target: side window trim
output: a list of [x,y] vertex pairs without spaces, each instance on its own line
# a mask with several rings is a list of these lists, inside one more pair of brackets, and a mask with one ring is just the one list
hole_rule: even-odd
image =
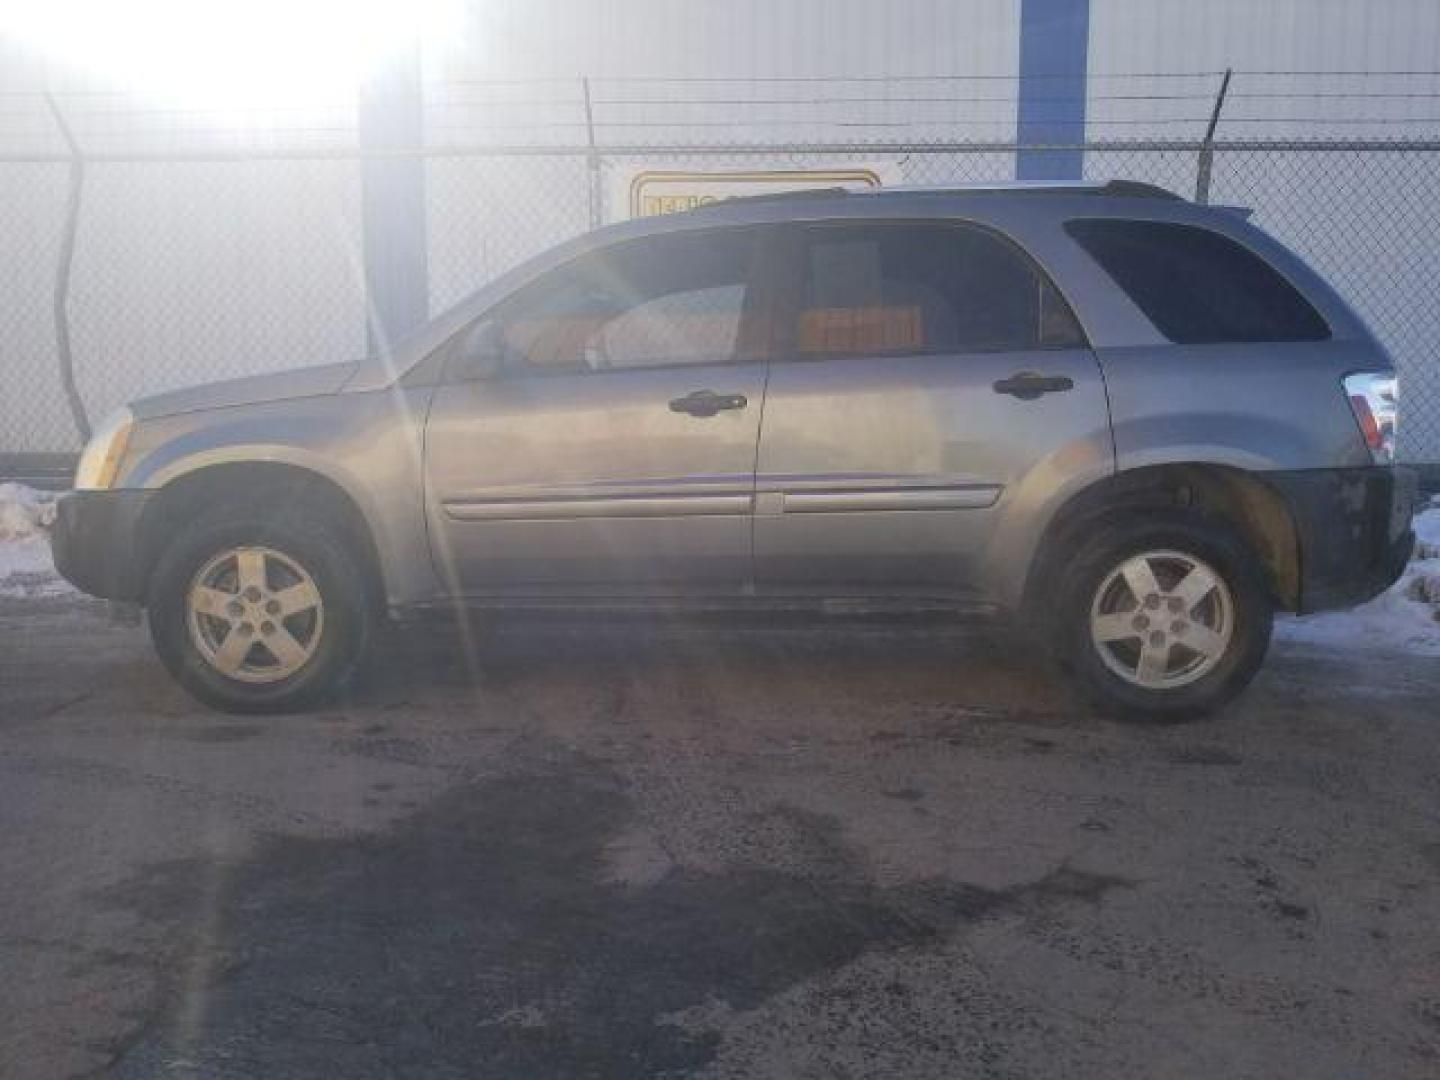
[[[966,218],[841,217],[785,223],[774,230],[780,237],[773,253],[781,260],[780,282],[775,288],[777,312],[772,322],[770,362],[810,364],[847,361],[884,356],[894,359],[934,356],[990,355],[1019,352],[1089,349],[1091,344],[1073,308],[1044,266],[1020,243],[993,226]],[[827,229],[916,226],[979,233],[999,243],[1025,266],[1034,278],[1040,294],[1036,304],[1035,345],[1020,350],[1006,346],[984,349],[942,349],[884,354],[853,353],[833,354],[802,354],[792,332],[782,335],[782,328],[797,327],[803,303],[808,266],[805,257],[809,236]],[[1069,343],[1044,344],[1043,298],[1047,293],[1061,304],[1076,337]]]

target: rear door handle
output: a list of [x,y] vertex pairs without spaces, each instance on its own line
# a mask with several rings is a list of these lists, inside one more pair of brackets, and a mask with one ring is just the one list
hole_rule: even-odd
[[996,381],[993,385],[993,390],[997,393],[1010,395],[1022,400],[1034,400],[1047,393],[1063,392],[1073,390],[1074,384],[1071,378],[1063,376],[1048,376],[1032,372],[1020,372],[1008,378]]
[[684,413],[697,417],[711,417],[723,410],[733,410],[744,409],[748,404],[748,399],[742,394],[719,394],[710,390],[700,390],[669,401],[669,409],[674,412]]

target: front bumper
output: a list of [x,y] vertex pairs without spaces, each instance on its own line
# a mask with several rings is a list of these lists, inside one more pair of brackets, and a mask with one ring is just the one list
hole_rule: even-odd
[[116,601],[135,602],[142,600],[145,582],[144,546],[142,540],[142,521],[153,492],[137,490],[72,491],[60,497],[51,540],[57,571],[80,590],[95,596]]
[[1410,558],[1416,540],[1410,523],[1419,498],[1417,474],[1402,467],[1381,467],[1311,470],[1265,474],[1289,505],[1298,532],[1300,575],[1297,612],[1303,614],[1356,605],[1384,591],[1398,579]]

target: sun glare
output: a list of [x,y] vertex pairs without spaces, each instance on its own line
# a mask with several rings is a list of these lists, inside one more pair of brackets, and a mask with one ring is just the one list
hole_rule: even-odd
[[214,107],[247,107],[331,102],[345,98],[392,51],[418,38],[428,44],[444,41],[459,31],[459,0],[249,0],[242,4],[197,0],[0,0],[0,31],[55,66],[101,86]]

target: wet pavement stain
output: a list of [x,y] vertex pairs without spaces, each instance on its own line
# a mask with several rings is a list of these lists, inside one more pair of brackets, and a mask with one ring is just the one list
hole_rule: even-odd
[[839,968],[869,951],[925,943],[971,921],[1020,905],[1094,901],[1124,881],[1063,868],[1034,883],[999,892],[939,879],[884,889],[868,883],[825,818],[787,817],[810,830],[817,875],[753,868],[721,874],[677,869],[645,888],[627,887],[605,879],[604,846],[630,820],[630,804],[616,779],[590,762],[567,760],[549,768],[456,789],[382,836],[351,839],[274,838],[241,864],[187,860],[158,864],[103,897],[104,904],[171,927],[178,945],[165,962],[160,999],[130,1037],[115,1046],[114,1076],[201,1075],[208,1077],[647,1077],[689,1070],[714,1058],[718,1037],[656,1022],[666,1014],[714,1000],[747,1009],[802,980]]

